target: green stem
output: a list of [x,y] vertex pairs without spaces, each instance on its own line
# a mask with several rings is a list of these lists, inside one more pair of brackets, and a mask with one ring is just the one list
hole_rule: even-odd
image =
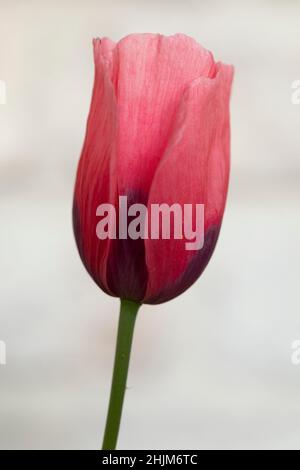
[[102,450],[114,450],[116,446],[120,424],[128,371],[131,347],[135,321],[140,304],[132,301],[125,300],[121,300],[121,304],[118,329],[114,366],[109,405],[104,436]]

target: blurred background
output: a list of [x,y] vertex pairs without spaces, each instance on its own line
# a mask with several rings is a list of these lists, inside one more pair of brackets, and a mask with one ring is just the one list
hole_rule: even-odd
[[119,303],[101,292],[88,276],[76,252],[71,223],[71,208],[74,177],[83,141],[93,82],[92,37],[107,36],[116,41],[131,32],[186,33],[214,52],[215,58],[235,65],[236,71],[231,105],[232,117],[232,169],[230,191],[223,228],[215,254],[203,276],[188,292],[171,302],[155,307],[144,306],[140,311],[136,326],[129,377],[119,441],[119,449],[300,449],[300,367],[291,363],[291,343],[300,337],[299,265],[300,212],[300,106],[291,103],[292,82],[300,79],[300,2],[296,0],[215,1],[72,0],[0,0],[0,79],[6,82],[7,101],[0,109],[0,337],[7,345],[7,365],[0,365],[0,449],[94,449],[100,446],[109,396]]

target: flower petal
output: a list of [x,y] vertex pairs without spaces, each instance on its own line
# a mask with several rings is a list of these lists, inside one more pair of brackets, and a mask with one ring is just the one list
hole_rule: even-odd
[[143,193],[143,198],[147,199],[152,179],[158,164],[167,146],[176,112],[182,94],[186,87],[196,78],[212,76],[215,72],[215,64],[212,54],[203,48],[191,38],[181,34],[169,37],[156,34],[133,34],[121,40],[113,50],[114,61],[112,74],[118,103],[118,180],[119,194],[125,195],[129,193]]
[[113,65],[113,52],[117,44],[108,38],[105,37],[101,39],[99,38],[93,40],[94,51],[95,61],[98,62],[102,59],[110,71],[110,73],[112,73]]
[[146,262],[149,276],[147,290],[144,301],[148,303],[160,303],[175,297],[188,288],[201,274],[208,262],[217,240],[225,205],[228,185],[230,145],[229,110],[229,101],[233,70],[231,66],[217,64],[215,78],[201,78],[193,82],[183,95],[170,141],[154,177],[148,201],[148,212],[152,204],[166,203],[170,205],[178,202],[183,208],[183,204],[205,204],[205,246],[199,251],[187,251],[185,247],[186,239],[175,240],[151,239],[145,240],[146,252]]
[[111,294],[107,281],[106,271],[110,240],[101,240],[97,237],[96,230],[97,223],[96,210],[100,203],[111,203],[115,205],[117,196],[116,161],[116,154],[115,147],[117,122],[115,93],[111,82],[109,64],[103,55],[100,40],[95,40],[94,44],[95,78],[91,106],[87,126],[85,140],[77,172],[75,187],[73,211],[73,220],[76,242],[83,262],[88,271],[95,281],[102,289]]

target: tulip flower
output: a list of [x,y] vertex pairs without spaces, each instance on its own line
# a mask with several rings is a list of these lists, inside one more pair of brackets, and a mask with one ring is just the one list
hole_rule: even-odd
[[[215,61],[212,54],[189,37],[179,34],[169,37],[156,34],[132,34],[115,43],[106,38],[94,40],[95,80],[84,145],[78,167],[74,194],[73,215],[74,232],[80,256],[88,272],[100,288],[110,295],[121,298],[121,306],[112,389],[103,448],[108,449],[115,448],[119,427],[128,368],[134,323],[139,306],[144,303],[157,304],[168,301],[181,294],[193,284],[205,269],[214,250],[220,230],[227,196],[230,162],[230,135],[229,104],[233,67]],[[120,236],[120,197],[125,198],[128,221],[134,221],[130,208],[142,205],[148,209],[154,205],[165,204],[169,207],[190,205],[194,208],[200,204],[204,206],[203,227],[203,246],[197,250],[186,249],[187,236],[176,237],[146,236],[131,238],[124,231]],[[98,208],[102,204],[116,208],[116,214],[110,214],[112,225],[105,236],[99,235],[97,227],[105,211]],[[149,212],[142,221],[148,226],[151,222]],[[190,216],[196,212],[192,209]]]

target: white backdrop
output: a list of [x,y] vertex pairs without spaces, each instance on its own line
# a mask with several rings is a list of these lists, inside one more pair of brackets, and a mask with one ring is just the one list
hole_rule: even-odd
[[201,279],[187,292],[176,300],[157,307],[142,307],[138,318],[119,444],[119,448],[206,448],[300,448],[300,366],[291,365],[291,342],[300,338],[299,272],[300,202],[300,105],[291,105],[291,83],[300,78],[300,3],[296,1],[210,1],[64,0],[30,1],[0,0],[0,79],[6,81],[7,103],[0,106],[0,337],[7,344],[7,364],[0,366],[0,449],[55,449],[98,448],[101,442],[109,392],[118,314],[118,301],[103,294],[86,274],[76,250],[71,227],[71,208],[74,176],[83,140],[93,81],[92,37],[109,35],[114,41],[131,32],[187,33],[214,52],[215,58],[236,66],[232,100],[232,172],[229,199],[222,232],[214,257]]

